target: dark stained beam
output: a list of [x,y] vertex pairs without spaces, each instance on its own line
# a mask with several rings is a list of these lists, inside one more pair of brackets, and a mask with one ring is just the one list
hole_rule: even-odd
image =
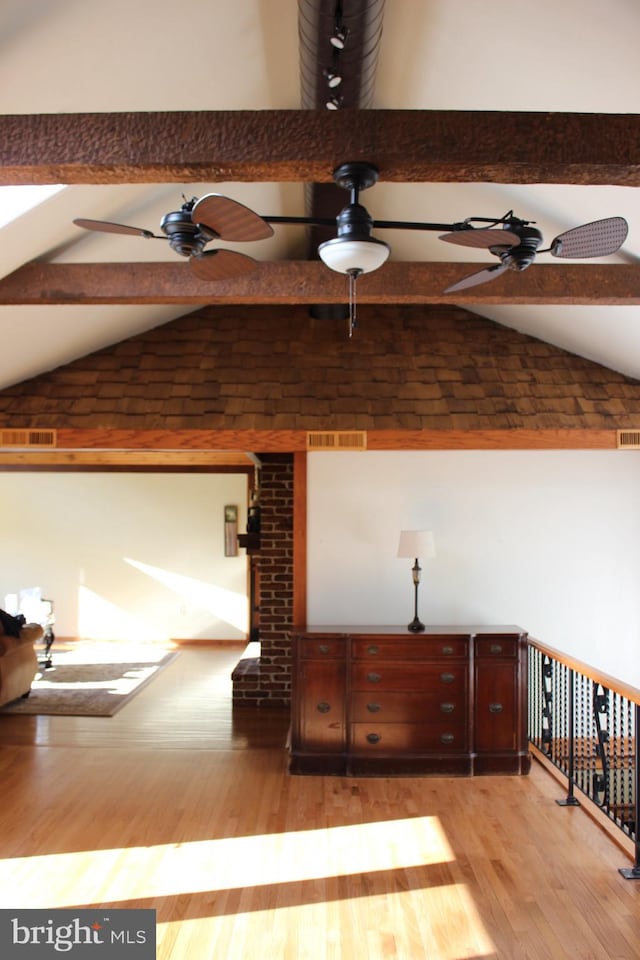
[[[0,305],[36,304],[175,304],[192,305],[215,304],[319,304],[345,302],[348,298],[347,278],[330,271],[319,261],[258,262],[255,271],[244,277],[218,282],[204,282],[196,278],[186,262],[177,263],[165,262],[47,264],[36,262],[26,265],[0,281]],[[508,272],[488,283],[450,295],[442,293],[447,286],[479,269],[479,263],[452,263],[391,262],[358,281],[357,296],[359,304],[579,304],[640,305],[640,265],[536,264],[523,273]]]
[[[341,111],[348,108],[367,109],[372,108],[379,49],[383,26],[385,0],[345,0],[338,5],[335,0],[298,0],[298,16],[301,84],[301,107],[306,110],[325,110],[330,99],[334,96]],[[335,236],[335,218],[349,199],[344,190],[333,183],[314,183],[306,193],[307,213],[318,219],[334,221],[333,226],[312,225],[307,232],[307,259],[317,259],[319,245]],[[336,10],[338,6],[340,25],[347,30],[347,42],[343,49],[337,49],[329,42],[336,26]],[[338,87],[328,87],[327,76],[328,69],[342,78]]]
[[[379,47],[382,38],[385,0],[341,0],[340,5],[334,0],[298,0],[298,23],[301,93],[301,108],[306,109],[326,109],[326,102],[334,95],[340,109],[351,108],[367,109],[372,107]],[[336,6],[340,7],[338,21],[347,32],[347,41],[342,49],[332,46],[330,40],[336,29]],[[330,71],[342,78],[338,86],[329,87],[327,75]]]
[[6,115],[0,118],[0,184],[54,183],[87,184],[224,181],[331,182],[334,166],[343,161],[366,160],[379,166],[381,180],[404,182],[453,182],[554,183],[640,185],[640,115],[474,112],[345,109],[336,111],[309,110],[27,115]]

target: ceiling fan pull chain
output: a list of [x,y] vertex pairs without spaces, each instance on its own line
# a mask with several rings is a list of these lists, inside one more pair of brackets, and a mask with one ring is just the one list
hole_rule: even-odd
[[355,270],[349,270],[349,317],[348,321],[349,325],[348,330],[348,335],[350,339],[353,334],[353,330],[357,327],[356,312],[356,281],[361,271]]

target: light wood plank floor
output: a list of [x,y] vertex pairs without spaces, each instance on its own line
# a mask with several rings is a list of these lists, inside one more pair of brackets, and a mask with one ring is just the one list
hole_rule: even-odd
[[640,959],[640,881],[624,881],[617,867],[630,865],[629,856],[579,808],[562,808],[553,801],[564,794],[556,779],[535,762],[530,777],[365,779],[288,776],[286,751],[287,717],[281,710],[231,710],[229,675],[239,650],[187,648],[115,718],[39,718],[0,716],[0,776],[4,792],[0,809],[0,906],[5,907],[149,907],[158,910],[158,960],[243,960],[260,956],[270,960],[481,960],[568,958],[572,960]]

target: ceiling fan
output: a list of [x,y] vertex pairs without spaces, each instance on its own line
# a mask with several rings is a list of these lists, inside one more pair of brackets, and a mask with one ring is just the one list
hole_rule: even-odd
[[185,200],[180,210],[168,213],[162,218],[160,227],[164,235],[158,235],[146,229],[106,221],[78,218],[73,221],[77,226],[94,231],[141,236],[147,239],[158,239],[167,241],[176,253],[188,259],[192,270],[199,279],[213,281],[236,277],[253,271],[256,261],[247,255],[225,249],[205,250],[207,244],[215,240],[234,242],[249,242],[267,238],[273,235],[273,229],[266,221],[247,207],[230,198],[215,194],[210,194],[198,199]]
[[461,222],[440,223],[374,220],[359,200],[359,193],[377,183],[378,171],[371,163],[359,162],[343,163],[334,170],[334,182],[350,192],[350,200],[334,220],[309,217],[261,216],[237,201],[215,193],[185,201],[180,210],[166,214],[161,221],[162,237],[144,229],[98,220],[76,219],[74,224],[89,230],[137,235],[150,239],[168,240],[173,250],[188,259],[196,277],[211,281],[233,278],[250,272],[257,261],[244,254],[224,249],[205,250],[206,245],[215,240],[245,242],[269,238],[273,233],[272,224],[296,224],[337,227],[337,236],[319,245],[318,255],[329,268],[349,276],[349,336],[355,325],[356,280],[360,275],[377,269],[385,263],[390,253],[388,244],[371,236],[372,228],[437,231],[443,241],[473,248],[485,249],[500,261],[474,273],[447,287],[443,293],[454,293],[495,279],[507,270],[521,271],[531,266],[539,253],[548,253],[557,258],[589,258],[610,256],[621,247],[628,233],[628,224],[623,217],[612,217],[584,224],[560,234],[545,249],[539,249],[543,241],[542,233],[528,221],[515,216],[512,211],[499,218],[471,217]]

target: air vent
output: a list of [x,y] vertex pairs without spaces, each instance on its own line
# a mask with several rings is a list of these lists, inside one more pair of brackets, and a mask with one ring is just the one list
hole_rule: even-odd
[[327,451],[331,450],[338,451],[363,451],[367,449],[367,436],[366,431],[316,431],[307,433],[307,450],[314,451]]
[[55,448],[57,444],[56,430],[5,429],[0,429],[0,448]]
[[622,429],[617,431],[617,447],[620,449],[640,449],[640,430],[626,430]]

